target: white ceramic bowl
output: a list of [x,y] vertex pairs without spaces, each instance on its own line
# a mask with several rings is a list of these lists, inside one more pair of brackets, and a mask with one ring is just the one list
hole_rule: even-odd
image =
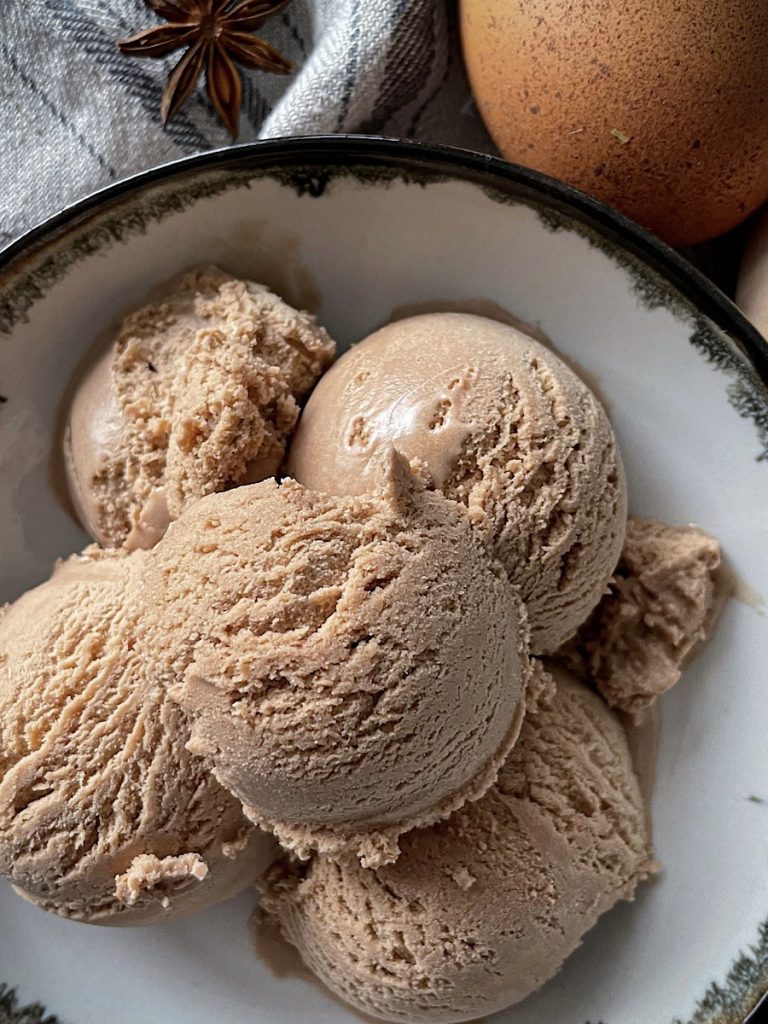
[[[694,521],[720,538],[744,599],[729,601],[715,639],[664,701],[663,738],[653,813],[662,877],[602,919],[558,977],[532,998],[493,1019],[513,1024],[734,1024],[743,1020],[768,986],[768,703],[765,684],[768,629],[758,595],[768,593],[768,461],[760,461],[768,441],[768,348],[729,302],[678,256],[605,207],[566,187],[495,159],[361,137],[270,141],[183,161],[118,184],[71,208],[0,255],[0,601],[45,578],[55,558],[80,547],[86,539],[60,502],[57,439],[61,403],[73,373],[104,332],[163,279],[204,260],[268,283],[294,304],[312,309],[343,346],[361,337],[405,307],[491,309],[494,303],[541,328],[605,398],[623,449],[633,512],[674,522]],[[48,916],[17,898],[4,881],[0,885],[0,981],[18,985],[21,1000],[39,999],[69,1024],[212,1024],[334,1024],[359,1019],[302,978],[277,978],[254,954],[249,937],[250,893],[184,923],[118,931],[79,925]]]

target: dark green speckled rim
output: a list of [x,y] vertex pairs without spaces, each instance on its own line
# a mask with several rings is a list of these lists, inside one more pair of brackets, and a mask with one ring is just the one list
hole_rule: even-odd
[[305,171],[302,191],[320,194],[332,177],[349,168],[372,171],[371,177],[411,177],[425,181],[452,178],[474,182],[501,200],[530,203],[568,221],[577,221],[643,262],[733,340],[751,362],[763,382],[768,386],[768,344],[737,308],[708,278],[661,240],[609,206],[564,183],[533,170],[494,157],[465,150],[370,136],[341,135],[337,136],[299,136],[240,145],[174,161],[130,177],[99,190],[48,219],[0,251],[0,288],[6,273],[20,259],[30,257],[72,227],[154,185],[174,179],[179,181],[200,171],[262,172]]
[[301,195],[320,196],[336,178],[347,177],[383,186],[397,179],[421,185],[455,179],[476,185],[496,202],[525,205],[533,209],[547,229],[576,231],[626,269],[640,301],[649,306],[665,306],[692,322],[691,345],[728,376],[727,393],[734,408],[755,424],[763,458],[768,462],[768,344],[732,303],[713,283],[664,243],[611,208],[573,188],[537,172],[496,158],[468,151],[375,137],[350,135],[294,137],[237,146],[173,162],[116,183],[71,206],[0,251],[0,334],[9,333],[37,300],[78,260],[204,198],[235,188],[262,177],[274,178]]
[[[629,271],[639,298],[648,306],[666,306],[688,317],[692,325],[691,344],[729,376],[728,395],[737,412],[755,422],[764,453],[768,457],[768,343],[719,289],[677,252],[613,209],[574,188],[535,171],[493,157],[463,150],[368,136],[293,137],[236,146],[172,162],[115,183],[75,203],[0,251],[0,333],[10,333],[27,311],[72,264],[115,240],[146,229],[148,224],[185,208],[201,198],[238,187],[258,177],[272,177],[302,195],[321,196],[333,179],[350,176],[373,185],[403,180],[423,185],[446,180],[462,180],[482,188],[494,201],[526,205],[535,209],[546,228],[577,231]],[[738,954],[725,979],[710,984],[688,1021],[674,1020],[672,1024],[757,1024],[768,1004],[768,917],[752,947]],[[73,245],[65,247],[70,234]]]

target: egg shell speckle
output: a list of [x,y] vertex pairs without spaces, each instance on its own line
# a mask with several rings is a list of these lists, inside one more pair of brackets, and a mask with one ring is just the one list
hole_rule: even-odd
[[677,0],[631,0],[621,3],[599,0],[461,0],[461,31],[467,69],[481,115],[504,156],[569,182],[615,206],[675,246],[713,238],[741,222],[768,197],[768,4],[763,0]]

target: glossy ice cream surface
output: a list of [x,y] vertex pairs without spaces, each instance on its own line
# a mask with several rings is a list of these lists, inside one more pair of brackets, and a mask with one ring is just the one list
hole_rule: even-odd
[[437,312],[391,323],[352,348],[324,375],[306,406],[289,453],[288,472],[308,487],[334,494],[360,494],[371,488],[377,452],[393,443],[431,486],[459,502],[519,590],[529,613],[532,653],[551,653],[576,630],[600,599],[615,567],[623,540],[626,517],[626,489],[620,455],[606,414],[586,385],[544,345],[509,325],[467,314]]

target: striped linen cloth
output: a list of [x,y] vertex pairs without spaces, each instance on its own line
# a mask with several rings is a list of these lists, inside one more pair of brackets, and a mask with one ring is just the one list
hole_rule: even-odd
[[[169,125],[163,127],[158,110],[165,83],[178,53],[161,60],[138,60],[120,54],[115,41],[162,21],[140,0],[0,0],[0,247],[66,205],[110,181],[183,156],[230,144],[230,137],[216,117],[201,85]],[[239,142],[287,135],[363,131],[485,149],[490,145],[475,113],[460,62],[451,0],[294,0],[257,32],[292,61],[296,70],[289,78],[245,70]]]

